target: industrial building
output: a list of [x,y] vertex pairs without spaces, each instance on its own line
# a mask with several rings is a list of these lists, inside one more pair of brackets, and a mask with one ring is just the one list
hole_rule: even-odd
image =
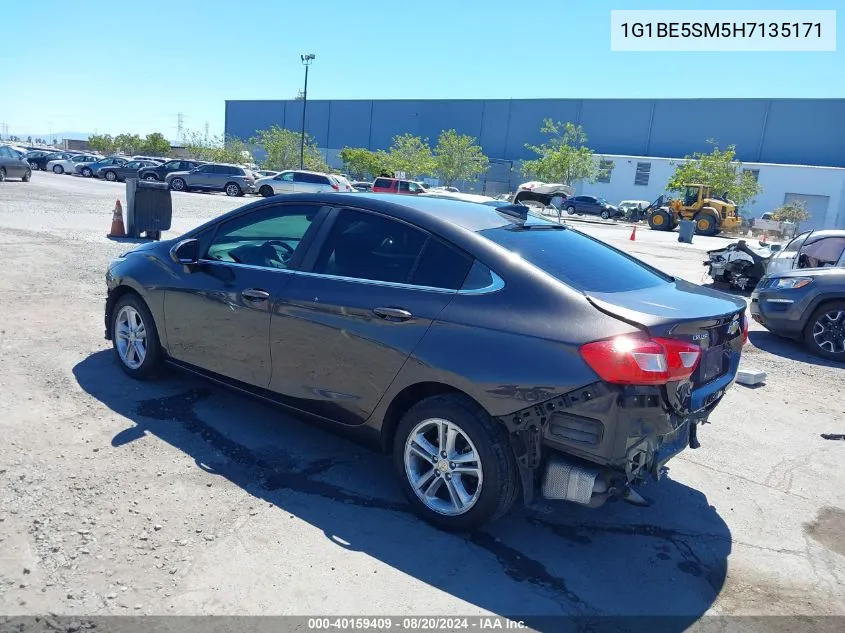
[[[602,158],[614,163],[607,181],[576,184],[579,193],[602,195],[613,203],[623,199],[653,199],[662,192],[677,160],[696,151],[709,152],[708,138],[716,140],[721,147],[736,145],[738,159],[757,172],[763,193],[742,212],[754,216],[794,199],[805,199],[812,216],[805,227],[845,227],[845,99],[508,99],[504,100],[312,100],[307,102],[306,129],[332,166],[340,166],[338,154],[343,147],[388,149],[397,134],[409,133],[427,138],[433,146],[442,130],[451,129],[476,137],[491,162],[490,170],[475,183],[465,183],[463,188],[492,193],[512,191],[523,179],[519,162],[536,157],[525,145],[542,143],[546,137],[539,131],[545,118],[582,125],[588,137],[588,145]],[[303,101],[226,101],[225,134],[246,140],[273,125],[297,131],[301,129]]]

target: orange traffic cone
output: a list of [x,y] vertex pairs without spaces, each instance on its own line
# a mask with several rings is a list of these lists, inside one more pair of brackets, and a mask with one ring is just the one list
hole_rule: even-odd
[[767,234],[768,233],[764,232],[762,237],[761,244],[765,244],[767,241]]
[[107,237],[124,237],[126,236],[122,207],[120,200],[116,200],[111,227],[111,230]]
[[631,235],[629,239],[632,241],[636,241],[636,236],[637,226],[635,225],[634,224]]

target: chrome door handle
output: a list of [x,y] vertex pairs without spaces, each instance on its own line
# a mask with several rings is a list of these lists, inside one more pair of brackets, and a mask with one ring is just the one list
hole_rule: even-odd
[[372,309],[374,314],[386,320],[393,321],[406,321],[412,318],[412,314],[406,310],[397,308],[381,307]]
[[244,299],[257,302],[262,301],[269,299],[270,295],[268,292],[258,289],[247,289],[243,290],[241,294]]

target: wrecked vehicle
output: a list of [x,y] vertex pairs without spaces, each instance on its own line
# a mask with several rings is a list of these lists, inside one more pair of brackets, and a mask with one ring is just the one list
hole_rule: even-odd
[[534,203],[538,206],[544,207],[555,206],[558,210],[562,209],[566,200],[574,195],[574,189],[570,186],[557,183],[545,183],[538,181],[530,181],[520,185],[514,195],[511,201],[515,204],[521,204]]
[[133,379],[154,378],[163,362],[180,367],[307,416],[362,434],[392,454],[399,482],[415,513],[444,530],[472,531],[505,514],[518,498],[531,505],[538,496],[596,507],[615,497],[642,504],[636,485],[661,475],[667,461],[688,447],[697,448],[699,431],[734,380],[747,331],[744,300],[672,278],[584,233],[533,215],[522,205],[498,206],[423,196],[300,193],[262,199],[225,214],[173,240],[143,244],[112,262],[106,274],[105,338],[112,341],[116,363]]
[[708,259],[702,263],[708,267],[707,273],[715,282],[727,284],[730,288],[743,291],[753,289],[766,274],[768,264],[777,250],[771,246],[762,244],[757,248],[749,247],[745,240],[739,240],[723,248],[707,251]]

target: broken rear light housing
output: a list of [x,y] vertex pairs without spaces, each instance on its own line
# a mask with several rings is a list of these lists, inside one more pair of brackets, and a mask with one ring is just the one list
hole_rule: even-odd
[[680,340],[663,338],[643,338],[628,336],[622,336],[585,344],[580,349],[580,354],[585,361],[605,382],[627,385],[664,385],[668,383],[689,379],[695,370],[701,358],[701,347]]

